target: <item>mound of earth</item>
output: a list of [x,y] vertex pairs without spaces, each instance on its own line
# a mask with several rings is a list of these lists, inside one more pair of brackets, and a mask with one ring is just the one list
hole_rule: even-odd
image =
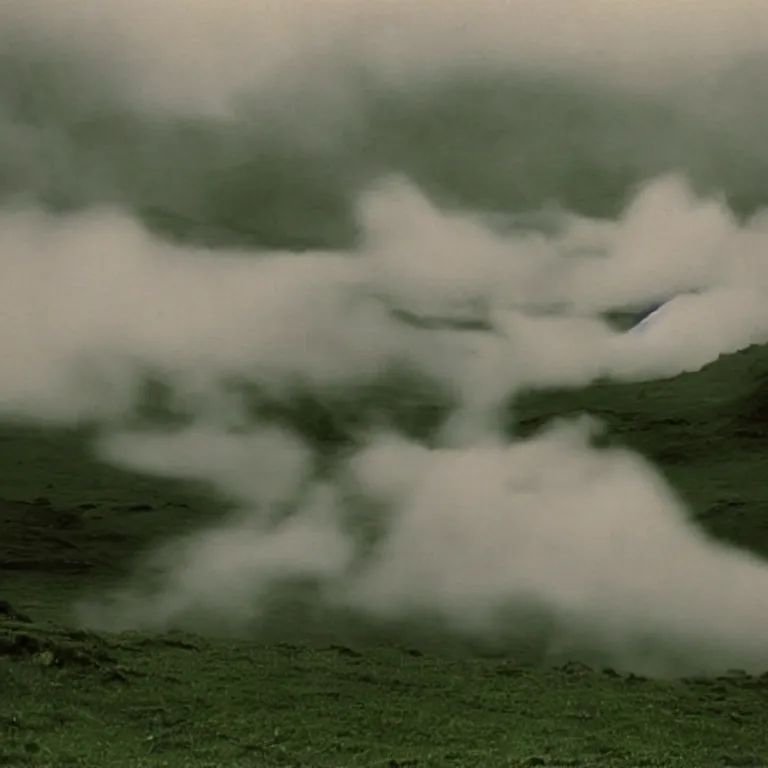
[[25,614],[22,613],[13,608],[11,604],[4,600],[0,600],[0,621],[7,620],[24,623],[32,623],[32,619]]
[[119,665],[111,643],[104,638],[93,633],[46,624],[33,622],[26,616],[13,610],[6,613],[0,613],[0,660],[4,657],[19,661],[26,661],[45,667],[75,667],[107,672],[113,677],[124,679],[124,672]]
[[743,391],[734,402],[731,418],[734,431],[739,438],[768,439],[768,361],[767,356],[755,357],[751,360],[752,364],[746,374],[746,379]]

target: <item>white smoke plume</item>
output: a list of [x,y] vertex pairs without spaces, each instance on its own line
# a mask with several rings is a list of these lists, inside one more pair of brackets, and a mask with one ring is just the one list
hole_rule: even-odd
[[[387,131],[354,132],[375,92],[428,98],[455,79],[520,77],[512,139],[492,154],[495,174],[511,187],[536,187],[539,172],[551,180],[531,200],[570,178],[568,148],[547,145],[549,121],[570,121],[550,78],[569,83],[569,94],[610,94],[608,101],[589,101],[596,125],[577,146],[589,156],[584,168],[656,170],[674,165],[682,148],[691,167],[726,176],[737,192],[755,192],[747,166],[762,153],[767,7],[759,0],[685,3],[570,0],[403,4],[336,0],[284,4],[227,0],[216,3],[5,0],[0,5],[0,107],[0,418],[58,425],[98,425],[102,459],[150,474],[207,482],[236,510],[219,525],[166,543],[142,568],[153,578],[82,609],[89,624],[112,628],[161,627],[211,617],[231,626],[268,624],[272,599],[294,589],[322,619],[348,613],[383,624],[432,621],[459,634],[505,641],[532,636],[553,653],[589,657],[652,673],[729,667],[767,668],[765,592],[768,564],[706,538],[650,465],[628,452],[595,448],[590,424],[555,424],[526,441],[507,434],[506,417],[521,391],[552,386],[579,387],[598,380],[643,381],[697,371],[720,356],[768,341],[768,234],[763,213],[745,222],[722,197],[702,194],[681,175],[661,176],[634,191],[619,217],[596,220],[556,207],[541,211],[456,209],[410,179],[397,140],[370,165],[403,172],[368,186],[355,203],[360,239],[353,248],[304,251],[192,248],[157,237],[133,211],[173,199],[176,213],[208,211],[223,197],[247,208],[265,227],[273,196],[288,204],[297,193],[281,165],[258,199],[232,170],[265,150],[252,136],[290,137],[289,150],[353,144],[363,166]],[[709,130],[706,140],[666,132],[652,145],[634,140],[663,118],[628,123],[599,111],[623,95],[641,105],[664,103]],[[636,309],[672,299],[644,330],[622,333],[603,319],[608,310]],[[350,186],[375,173],[332,164],[308,177],[320,189]],[[433,123],[411,122],[438,148],[462,114],[450,112]],[[144,417],[151,385],[160,383],[174,425]],[[546,109],[525,94],[538,81],[547,94]],[[438,168],[468,148],[447,143]],[[538,166],[526,176],[521,157],[530,151]],[[52,77],[49,105],[36,84]],[[472,177],[476,159],[469,157],[458,176]],[[573,188],[556,193],[568,202],[583,192]],[[710,150],[730,146],[722,161]]]
[[[0,225],[2,312],[0,407],[6,416],[62,423],[89,421],[102,425],[102,457],[143,472],[208,482],[241,511],[220,528],[197,533],[160,552],[153,566],[165,575],[151,594],[127,592],[109,606],[89,607],[91,622],[114,627],[161,626],[212,612],[233,623],[257,618],[274,590],[309,581],[321,609],[350,611],[385,621],[431,617],[472,636],[543,631],[556,648],[602,653],[618,665],[659,671],[669,649],[693,649],[700,663],[762,665],[763,612],[755,606],[768,566],[708,540],[688,522],[679,503],[647,464],[631,454],[594,449],[583,430],[558,425],[527,441],[510,440],[502,428],[504,411],[519,390],[552,385],[581,386],[602,377],[639,381],[697,369],[725,354],[768,339],[766,234],[757,226],[739,227],[723,207],[697,200],[678,179],[661,179],[641,192],[618,221],[609,225],[564,217],[557,233],[493,231],[477,217],[441,211],[402,179],[379,186],[362,199],[360,217],[366,233],[357,253],[257,254],[190,250],[157,241],[122,213],[105,211],[55,218],[33,211],[6,212]],[[403,372],[429,383],[450,408],[426,444],[402,435],[373,404],[349,430],[347,448],[327,462],[303,436],[300,415],[268,418],[268,406],[308,397],[334,411],[341,402],[354,409],[368,391]],[[148,375],[163,381],[185,423],[174,428],[131,426]],[[598,313],[681,293],[647,332],[626,334],[612,328]]]

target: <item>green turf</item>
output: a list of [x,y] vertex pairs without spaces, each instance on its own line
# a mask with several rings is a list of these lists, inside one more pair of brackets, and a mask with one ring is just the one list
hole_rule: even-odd
[[[72,628],[69,607],[83,592],[109,584],[129,572],[133,556],[165,536],[189,529],[222,512],[221,504],[203,489],[129,475],[94,462],[84,435],[7,427],[0,434],[0,593],[23,617],[0,616],[0,766],[137,766],[328,766],[435,766],[715,766],[768,764],[768,680],[732,674],[719,679],[658,682],[570,664],[559,668],[534,666],[500,654],[474,654],[396,634],[357,642],[346,637],[267,642],[252,636],[221,638],[188,635],[93,634]],[[626,386],[599,385],[583,391],[527,395],[510,416],[524,434],[554,415],[588,410],[607,422],[610,440],[631,445],[653,459],[687,502],[699,523],[721,537],[768,554],[768,487],[763,480],[768,456],[768,382],[768,349],[756,348],[722,359],[698,374],[650,384]]]

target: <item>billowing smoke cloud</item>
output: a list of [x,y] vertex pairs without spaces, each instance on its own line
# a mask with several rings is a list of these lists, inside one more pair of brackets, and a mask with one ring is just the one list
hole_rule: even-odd
[[[498,234],[470,215],[441,213],[418,192],[398,180],[378,188],[362,201],[361,219],[368,234],[357,253],[213,253],[173,246],[148,236],[135,221],[115,211],[93,211],[79,216],[52,218],[35,211],[7,212],[1,221],[3,354],[8,363],[0,385],[2,410],[87,420],[96,406],[100,417],[121,418],[137,405],[142,377],[152,374],[171,381],[181,400],[198,413],[206,396],[248,381],[270,398],[289,400],[303,390],[330,399],[334,390],[362,389],[395,370],[445,382],[465,401],[482,381],[502,381],[501,388],[582,385],[600,377],[639,380],[699,369],[719,356],[765,340],[768,319],[763,298],[768,287],[768,262],[763,255],[767,236],[756,227],[738,227],[722,207],[694,199],[680,181],[671,177],[648,187],[614,225],[563,218],[559,232],[549,235],[529,231]],[[597,315],[611,310],[636,307],[677,295],[665,308],[664,319],[642,334],[621,335]]]
[[[0,418],[58,425],[91,424],[101,458],[141,472],[209,483],[234,510],[220,525],[169,541],[140,565],[135,585],[82,608],[92,626],[156,628],[216,617],[218,625],[268,627],[274,603],[294,598],[323,625],[349,614],[379,626],[431,623],[449,632],[496,642],[533,639],[550,653],[591,658],[645,672],[768,666],[762,595],[768,564],[707,539],[649,464],[629,452],[596,448],[592,423],[554,424],[526,441],[508,433],[509,414],[520,392],[543,387],[580,387],[597,380],[642,381],[699,370],[720,356],[768,341],[768,229],[765,225],[764,93],[766,10],[761,2],[632,3],[562,0],[408,6],[383,2],[154,4],[80,1],[60,8],[7,0],[0,13],[0,307]],[[604,316],[665,301],[664,309],[642,329],[621,333]]]
[[[0,406],[7,417],[100,425],[102,458],[143,472],[208,482],[240,511],[221,526],[169,544],[149,565],[160,581],[85,611],[90,621],[110,627],[163,626],[213,613],[234,624],[257,620],[276,593],[303,585],[323,612],[348,611],[381,622],[431,620],[479,637],[538,634],[563,653],[595,653],[645,671],[665,669],[669,649],[694,649],[696,663],[765,664],[753,600],[768,566],[709,541],[687,521],[679,502],[638,456],[591,447],[589,431],[561,424],[523,443],[504,433],[505,413],[520,390],[554,385],[580,386],[601,378],[643,380],[697,370],[720,355],[768,340],[766,235],[758,225],[740,226],[720,204],[698,200],[679,179],[665,178],[646,187],[616,222],[594,222],[563,214],[549,229],[489,227],[482,216],[443,212],[401,178],[379,185],[360,201],[361,244],[357,252],[245,253],[192,250],[157,241],[126,215],[107,210],[55,218],[30,210],[5,213],[0,228],[3,280]],[[636,306],[670,295],[678,295],[648,330],[622,333],[602,318],[603,311]],[[163,383],[166,407],[178,418],[171,426],[138,421],[150,381]],[[420,434],[407,424],[402,399],[415,397],[438,414]],[[313,432],[308,402],[340,436],[335,449]]]

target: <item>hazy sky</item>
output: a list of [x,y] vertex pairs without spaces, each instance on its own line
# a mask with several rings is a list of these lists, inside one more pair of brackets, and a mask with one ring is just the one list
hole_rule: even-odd
[[523,66],[597,76],[654,91],[667,88],[684,76],[697,79],[723,69],[742,55],[764,51],[768,38],[768,10],[760,0],[692,0],[631,2],[627,0],[426,0],[417,4],[390,0],[302,0],[288,4],[267,0],[222,0],[218,2],[78,0],[62,5],[40,0],[4,0],[0,18],[11,36],[19,28],[44,46],[60,45],[99,56],[104,64],[126,73],[136,96],[167,108],[219,111],[240,91],[256,88],[268,91],[290,88],[292,79],[308,78],[332,90],[337,67],[363,66],[373,77],[408,85],[415,78],[449,76],[457,70],[488,66]]

